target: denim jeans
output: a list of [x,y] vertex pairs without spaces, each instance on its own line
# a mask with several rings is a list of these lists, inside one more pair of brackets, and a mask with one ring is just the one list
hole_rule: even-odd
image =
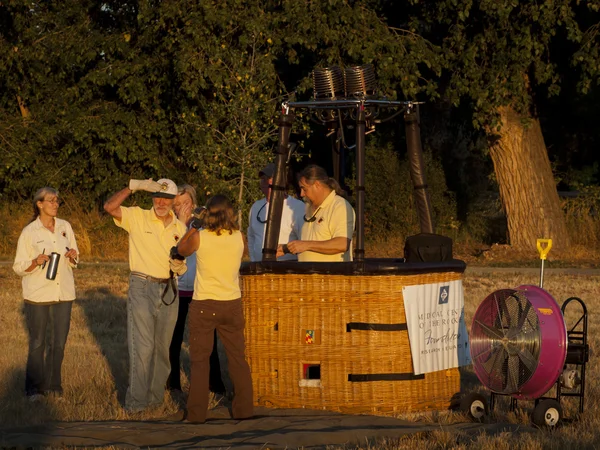
[[166,284],[131,275],[130,280],[127,309],[128,319],[129,379],[129,385],[126,396],[125,407],[130,411],[140,411],[148,407],[162,404],[165,390],[165,383],[170,372],[169,353],[169,348],[178,313],[178,299],[170,288],[165,297],[161,299]]
[[[29,345],[26,371],[25,390],[27,395],[41,394],[45,391],[53,391],[63,393],[61,371],[65,347],[70,327],[70,320],[73,301],[66,301],[57,303],[24,303],[24,310],[29,336]],[[48,322],[51,322],[50,326],[51,336],[46,352],[46,334]]]

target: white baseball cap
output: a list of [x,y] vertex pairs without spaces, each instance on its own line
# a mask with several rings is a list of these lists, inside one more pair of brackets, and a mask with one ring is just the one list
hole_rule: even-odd
[[167,198],[171,199],[175,198],[178,192],[176,184],[172,180],[163,178],[156,182],[162,186],[160,191],[153,193],[152,197]]

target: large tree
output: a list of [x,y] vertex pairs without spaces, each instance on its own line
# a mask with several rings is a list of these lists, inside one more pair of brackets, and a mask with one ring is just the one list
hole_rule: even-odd
[[473,124],[485,130],[489,140],[489,147],[502,202],[507,218],[510,243],[514,246],[531,248],[539,237],[553,238],[555,246],[564,249],[569,247],[569,239],[536,107],[536,94],[553,95],[559,93],[564,71],[580,70],[580,87],[582,91],[589,90],[598,79],[600,60],[598,52],[598,1],[581,2],[572,0],[529,1],[485,0],[475,2],[471,0],[413,1],[400,7],[396,2],[375,0],[371,3],[387,14],[391,25],[419,34],[441,50],[445,72],[437,79],[440,98],[456,106],[467,104],[471,107]]

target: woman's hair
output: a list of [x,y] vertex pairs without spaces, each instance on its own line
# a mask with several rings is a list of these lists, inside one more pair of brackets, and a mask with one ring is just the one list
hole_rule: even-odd
[[218,235],[220,235],[222,231],[229,231],[229,234],[233,234],[233,231],[239,230],[239,227],[236,214],[232,204],[226,196],[219,194],[209,199],[205,208],[200,214],[200,218],[203,223],[203,228],[216,233]]
[[177,194],[179,195],[188,194],[191,198],[194,208],[197,204],[197,198],[196,191],[194,187],[188,184],[182,184],[177,187],[178,191]]
[[31,223],[37,219],[40,213],[40,211],[36,203],[44,200],[47,195],[50,195],[58,197],[58,191],[53,188],[45,186],[41,188],[34,194],[33,201],[33,215],[29,223]]
[[315,182],[318,181],[326,185],[331,189],[335,191],[337,195],[346,198],[347,196],[346,192],[342,189],[337,180],[333,178],[328,176],[327,172],[321,167],[317,165],[312,164],[305,167],[298,175],[298,180],[304,178],[310,186]]

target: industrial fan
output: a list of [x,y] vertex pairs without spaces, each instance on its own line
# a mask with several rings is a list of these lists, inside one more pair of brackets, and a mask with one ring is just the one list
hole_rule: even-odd
[[[492,392],[492,409],[495,395],[507,395],[513,398],[512,408],[516,408],[517,399],[536,400],[536,406],[532,414],[533,422],[539,425],[554,426],[561,420],[562,410],[560,404],[561,388],[572,389],[582,386],[578,393],[562,393],[563,396],[581,396],[580,411],[583,412],[583,387],[585,367],[580,376],[577,371],[567,368],[566,364],[585,365],[588,357],[587,336],[587,312],[581,300],[573,298],[566,301],[562,310],[550,294],[538,286],[524,285],[514,289],[505,289],[494,292],[481,303],[474,316],[470,333],[471,355],[475,373],[482,384]],[[563,315],[564,307],[572,300],[577,300],[585,313],[568,333]],[[480,394],[470,394],[463,401],[467,406],[463,408],[475,417],[488,413],[485,399]],[[557,398],[545,398],[541,397],[558,381]],[[570,341],[580,340],[581,344],[573,342],[573,348],[569,349]],[[583,331],[574,330],[579,324],[583,324]]]
[[481,382],[493,392],[521,399],[535,399],[547,392],[559,376],[565,363],[567,348],[567,331],[559,306],[553,298],[544,290],[534,286],[521,286],[515,290],[507,289],[494,292],[483,301],[475,314],[471,330],[471,353],[476,374]]

